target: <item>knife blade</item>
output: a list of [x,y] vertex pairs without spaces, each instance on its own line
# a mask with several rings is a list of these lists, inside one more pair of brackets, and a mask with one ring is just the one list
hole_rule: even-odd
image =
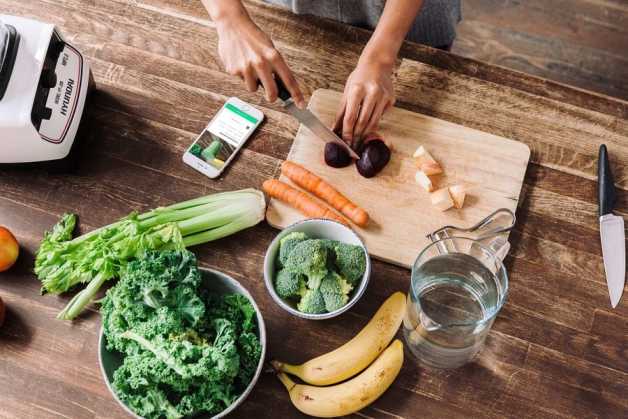
[[316,137],[325,142],[333,142],[341,146],[353,159],[358,160],[360,157],[347,143],[340,138],[317,117],[310,111],[306,109],[300,109],[294,102],[289,92],[279,77],[274,77],[278,88],[278,98],[282,101],[284,108],[298,120],[302,124],[310,130]]
[[609,162],[607,149],[605,145],[601,145],[599,152],[598,171],[598,193],[600,224],[600,232],[603,258],[607,284],[612,308],[616,307],[620,300],[624,289],[626,270],[625,235],[623,218],[612,213],[616,199],[614,180]]

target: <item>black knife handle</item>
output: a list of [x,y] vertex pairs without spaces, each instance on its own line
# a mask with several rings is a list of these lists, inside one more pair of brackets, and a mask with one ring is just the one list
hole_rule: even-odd
[[[291,98],[291,94],[290,93],[281,79],[278,75],[274,75],[275,82],[277,86],[278,92],[278,98],[284,102]],[[257,85],[262,87],[263,88],[264,87],[260,80],[258,79]]]
[[613,177],[609,162],[607,149],[605,145],[601,145],[599,150],[598,169],[599,215],[602,216],[613,212],[616,200],[616,194]]

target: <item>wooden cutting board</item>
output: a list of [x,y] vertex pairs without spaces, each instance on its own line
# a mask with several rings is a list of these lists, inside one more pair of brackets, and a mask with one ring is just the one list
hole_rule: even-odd
[[[329,182],[350,199],[369,213],[371,220],[366,228],[353,227],[363,239],[371,256],[391,263],[410,268],[418,254],[429,242],[426,235],[445,225],[468,226],[474,224],[498,208],[516,209],[530,153],[529,147],[525,144],[428,116],[393,107],[380,123],[380,134],[393,144],[391,161],[386,168],[375,177],[367,179],[360,176],[354,165],[337,170],[326,165],[323,157],[324,143],[319,140],[304,126],[300,126],[289,154],[288,159],[300,164]],[[424,146],[444,168],[445,175],[432,178],[437,188],[457,183],[467,184],[467,196],[464,208],[440,212],[432,207],[428,193],[415,183],[414,176],[416,169],[412,156],[419,145]],[[342,95],[332,90],[318,89],[312,95],[308,108],[326,124],[331,125]],[[280,230],[306,217],[282,202],[272,199],[267,210],[267,222]],[[282,175],[280,179],[290,184],[290,181]]]

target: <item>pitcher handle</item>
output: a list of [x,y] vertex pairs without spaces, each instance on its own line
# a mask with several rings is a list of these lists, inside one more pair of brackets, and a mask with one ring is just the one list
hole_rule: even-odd
[[[513,229],[516,222],[516,216],[512,210],[505,208],[500,208],[493,212],[476,224],[470,227],[465,228],[448,225],[437,230],[427,236],[432,242],[438,242],[445,238],[458,237],[469,237],[483,243],[492,250],[499,259],[503,261],[510,249],[510,244],[507,239],[507,234]],[[447,245],[446,242],[440,242],[438,246],[441,253],[455,252],[457,249],[448,247],[454,246],[453,244]]]
[[494,252],[495,256],[503,262],[509,251],[511,247],[510,243],[503,234],[494,238],[485,244],[486,246]]

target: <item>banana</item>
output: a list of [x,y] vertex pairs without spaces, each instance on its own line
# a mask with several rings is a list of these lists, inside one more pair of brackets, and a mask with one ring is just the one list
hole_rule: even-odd
[[278,372],[278,377],[287,389],[292,402],[297,409],[306,414],[317,417],[333,417],[347,415],[358,411],[370,404],[383,394],[396,378],[403,363],[403,343],[397,339],[362,373],[350,380],[334,386],[320,387],[295,383],[283,372]]
[[293,365],[276,361],[271,361],[276,370],[289,373],[298,377],[307,383],[320,386],[335,384],[353,376],[365,368],[386,348],[397,332],[404,316],[406,304],[406,296],[400,292],[396,292],[385,301],[369,322],[354,338],[335,350],[299,365]]

